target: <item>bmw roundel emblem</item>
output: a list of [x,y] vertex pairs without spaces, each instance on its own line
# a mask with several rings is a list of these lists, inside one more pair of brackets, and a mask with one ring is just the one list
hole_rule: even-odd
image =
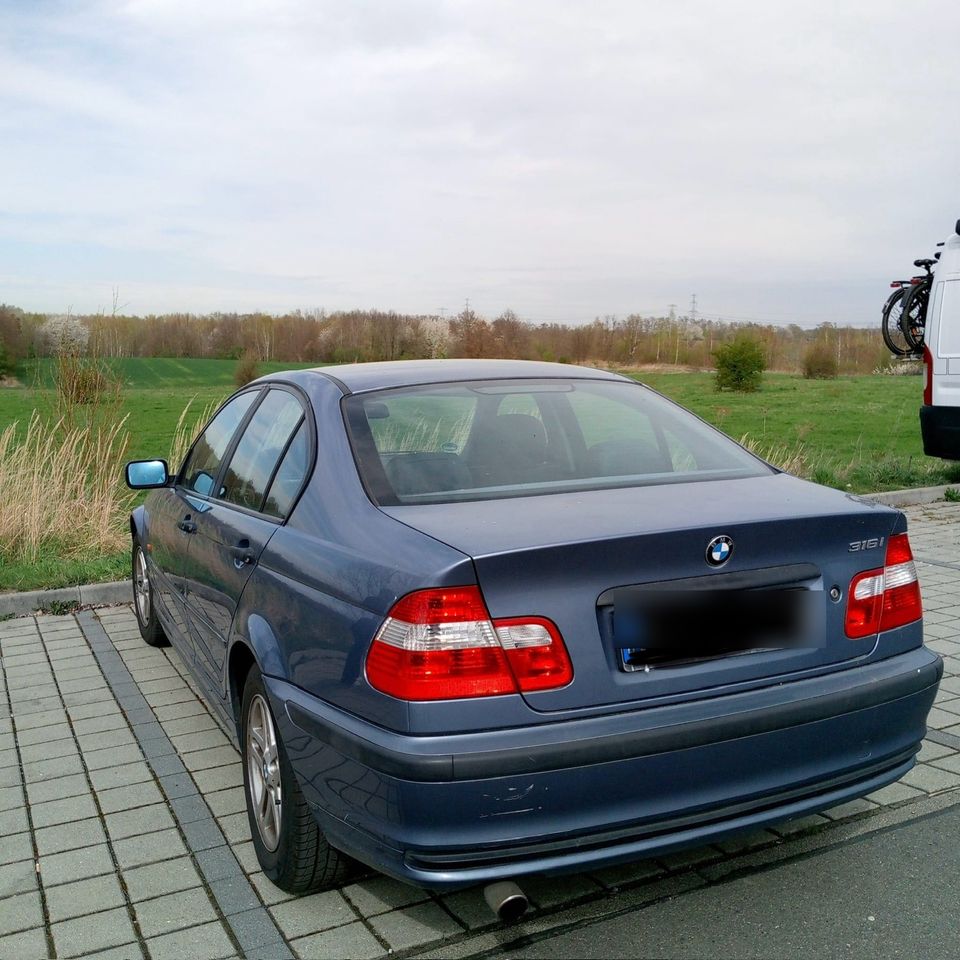
[[724,535],[720,535],[712,539],[708,544],[706,550],[706,559],[709,564],[716,567],[721,566],[729,560],[733,553],[734,547],[732,539],[728,536]]

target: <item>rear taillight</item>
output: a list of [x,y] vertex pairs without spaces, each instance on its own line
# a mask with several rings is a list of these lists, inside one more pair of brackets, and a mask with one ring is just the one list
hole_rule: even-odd
[[433,700],[491,696],[563,687],[573,679],[572,667],[560,633],[551,621],[536,616],[491,620],[478,586],[425,589],[406,595],[395,604],[373,640],[366,661],[367,679],[376,690],[404,700]]
[[862,572],[856,575],[850,583],[845,621],[845,630],[848,637],[855,639],[875,634],[919,620],[923,614],[918,578],[907,534],[897,534],[889,538],[884,567]]
[[555,688],[566,685],[572,678],[572,667],[561,636],[553,622],[542,618],[524,617],[522,618],[500,619],[493,621],[498,639],[507,656],[511,669],[521,691],[526,692]]
[[923,349],[924,378],[923,393],[923,404],[929,406],[933,403],[932,397],[933,375],[933,362],[929,347],[925,345]]

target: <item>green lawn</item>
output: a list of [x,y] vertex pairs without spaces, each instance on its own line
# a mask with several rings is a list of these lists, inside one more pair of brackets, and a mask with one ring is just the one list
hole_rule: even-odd
[[745,437],[763,453],[802,459],[806,469],[801,472],[821,482],[862,492],[955,482],[960,478],[960,467],[923,456],[918,415],[923,384],[920,377],[865,376],[823,380],[805,380],[798,375],[766,374],[762,390],[752,394],[717,393],[710,374],[643,373],[637,378],[683,405],[739,441]]
[[[808,461],[843,469],[856,462],[888,463],[898,460],[918,474],[943,476],[941,483],[954,480],[950,466],[923,456],[918,421],[921,387],[920,377],[861,376],[811,382],[796,375],[766,374],[762,391],[752,394],[716,393],[711,373],[640,373],[636,378],[685,406],[739,441],[745,436],[765,450],[802,448]],[[120,414],[129,414],[130,458],[163,455],[168,448],[178,417],[188,401],[193,401],[191,421],[209,404],[221,402],[233,389],[234,360],[155,358],[130,358],[114,361],[127,384]],[[36,405],[49,406],[48,391],[25,387],[0,390],[0,428],[15,419],[25,423]],[[49,364],[41,360],[22,377],[46,382]],[[260,373],[308,365],[273,363],[260,365]],[[876,488],[892,488],[880,479]],[[861,490],[875,488],[859,484]]]
[[801,441],[813,448],[848,461],[858,450],[872,453],[923,456],[918,417],[922,388],[921,377],[863,376],[824,380],[806,380],[794,374],[765,374],[762,390],[749,394],[715,391],[712,374],[641,373],[637,379],[683,405],[738,440],[746,434],[755,440],[780,444]]
[[[234,373],[238,364],[236,360],[177,358],[146,358],[135,357],[110,360],[108,365],[121,376],[129,388],[135,389],[209,387],[221,387],[228,389],[234,387]],[[42,359],[25,363],[21,368],[20,379],[28,385],[50,386],[51,382],[52,360]],[[258,376],[282,370],[306,368],[318,365],[313,363],[262,362],[257,365]]]
[[[179,417],[187,403],[192,403],[188,418],[191,425],[209,404],[219,404],[236,389],[233,378],[237,363],[231,360],[160,358],[124,358],[110,362],[126,383],[119,416],[127,415],[130,434],[129,457],[133,459],[166,456]],[[51,407],[51,392],[43,386],[50,383],[50,361],[40,360],[27,365],[19,376],[25,387],[0,390],[0,429],[14,419],[25,425],[36,406],[45,411]],[[286,369],[311,367],[317,364],[286,364],[273,362],[258,365],[258,375]]]
[[[763,455],[817,481],[858,492],[932,484],[960,482],[960,467],[923,456],[918,419],[922,385],[919,377],[864,376],[812,382],[791,374],[766,374],[762,390],[754,394],[716,393],[710,373],[641,373],[638,378],[739,440],[745,437]],[[208,404],[221,402],[233,389],[234,360],[148,359],[132,358],[116,362],[126,384],[121,414],[128,414],[129,458],[166,456],[181,410],[192,399],[191,425]],[[52,556],[32,564],[0,564],[0,590],[35,588],[114,578],[125,575],[128,559],[125,552],[85,562],[65,563]],[[0,429],[15,419],[25,424],[35,406],[50,409],[50,392],[36,385],[0,390]],[[40,360],[22,378],[33,385],[48,381],[49,364]],[[297,365],[262,364],[261,374]]]
[[107,582],[125,579],[130,576],[131,559],[129,551],[125,550],[93,557],[68,560],[57,556],[45,556],[34,562],[24,562],[0,563],[0,591],[22,591],[64,587],[90,583]]

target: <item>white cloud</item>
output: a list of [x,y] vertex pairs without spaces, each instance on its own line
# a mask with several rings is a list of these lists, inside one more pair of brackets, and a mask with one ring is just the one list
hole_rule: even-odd
[[[385,2],[107,1],[19,7],[0,32],[0,183],[0,250],[6,271],[0,298],[43,310],[96,308],[117,283],[135,310],[378,306],[414,310],[455,309],[466,295],[490,314],[509,306],[533,318],[589,318],[595,314],[661,310],[696,291],[706,312],[789,320],[874,322],[887,274],[898,274],[948,232],[960,210],[956,175],[960,138],[942,92],[957,89],[960,67],[953,47],[960,11],[951,4],[833,3],[688,2],[664,5],[562,0]],[[921,23],[927,36],[918,48],[903,42]]]

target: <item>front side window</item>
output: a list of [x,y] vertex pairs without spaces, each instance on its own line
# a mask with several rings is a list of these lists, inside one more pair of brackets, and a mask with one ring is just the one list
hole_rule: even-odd
[[772,469],[719,432],[641,385],[618,381],[552,379],[539,381],[491,381],[421,386],[350,396],[344,405],[351,439],[362,478],[374,501],[383,505],[475,500],[603,488],[763,475]]
[[270,482],[291,438],[304,416],[301,404],[293,395],[283,390],[270,390],[248,422],[231,458],[223,478],[218,498],[254,511],[260,511]]
[[213,418],[194,445],[181,471],[179,483],[188,490],[206,496],[210,496],[224,456],[239,426],[253,403],[259,395],[259,391],[250,391],[233,398]]

